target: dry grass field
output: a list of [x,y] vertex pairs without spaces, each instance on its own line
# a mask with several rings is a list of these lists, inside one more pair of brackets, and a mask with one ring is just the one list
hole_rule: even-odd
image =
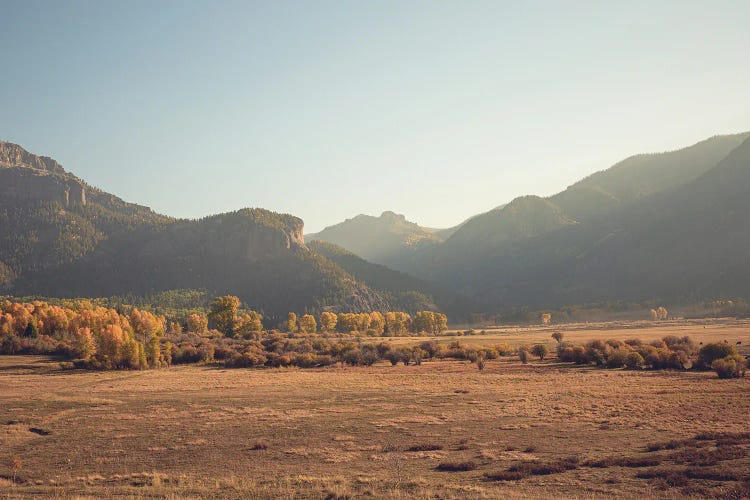
[[[554,359],[522,365],[515,357],[489,361],[483,373],[466,361],[425,362],[420,366],[333,367],[324,369],[226,369],[207,366],[179,366],[166,369],[124,372],[61,371],[56,361],[41,357],[0,357],[0,495],[10,498],[38,495],[62,497],[111,496],[162,498],[357,498],[567,498],[634,497],[672,498],[697,497],[740,498],[749,491],[750,463],[750,379],[719,380],[714,373],[610,370],[557,364]],[[604,325],[556,327],[573,343],[591,338],[659,338],[667,334],[692,335],[699,341],[725,339],[750,344],[750,326],[736,321],[613,328]],[[530,343],[548,339],[555,327],[521,331],[492,331],[483,336],[460,337],[463,343]]]

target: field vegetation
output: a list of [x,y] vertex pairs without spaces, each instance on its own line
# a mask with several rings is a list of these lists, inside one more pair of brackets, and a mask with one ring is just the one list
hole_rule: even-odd
[[[554,356],[558,342],[547,328],[549,352],[542,361],[532,355],[524,365],[518,357],[518,346],[538,344],[519,334],[510,354],[484,358],[483,370],[470,360],[426,355],[420,364],[380,360],[369,366],[351,366],[343,362],[311,369],[267,365],[264,369],[234,370],[215,363],[176,365],[149,370],[103,371],[61,369],[59,360],[44,356],[0,356],[0,490],[7,495],[239,498],[301,497],[306,498],[491,498],[552,497],[744,498],[750,483],[750,447],[745,416],[750,410],[750,378],[719,379],[712,371],[631,369],[562,362]],[[747,342],[737,345],[737,325],[717,324],[711,329],[685,327],[684,336],[693,337],[698,357],[702,348],[718,342],[746,356]],[[664,328],[609,329],[610,337],[640,338],[644,346],[663,341]],[[425,341],[420,338],[366,338],[349,340],[359,346],[415,347]],[[587,347],[602,331],[561,328],[563,342]],[[440,351],[449,352],[457,339],[438,337],[432,339]],[[313,342],[307,334],[298,336],[294,341]],[[482,334],[461,339],[481,340]]]

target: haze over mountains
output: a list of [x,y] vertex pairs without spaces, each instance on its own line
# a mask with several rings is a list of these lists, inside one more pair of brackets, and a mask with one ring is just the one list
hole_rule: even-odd
[[[142,294],[174,289],[206,289],[216,293],[234,293],[246,303],[270,316],[282,315],[291,310],[361,311],[421,308],[432,305],[432,298],[424,294],[396,296],[387,291],[383,294],[360,281],[322,255],[311,250],[304,244],[302,219],[261,209],[246,209],[196,220],[180,220],[158,214],[147,208],[129,203],[93,187],[67,172],[55,160],[34,155],[13,144],[0,142],[0,291],[22,295],[29,294],[63,297],[92,297],[122,294]],[[395,302],[385,298],[387,293]]]
[[256,208],[191,220],[174,219],[87,185],[50,158],[37,156],[14,144],[0,142],[0,292],[54,296],[105,296],[196,288],[239,295],[245,303],[273,317],[289,311],[345,311],[441,309],[458,319],[474,312],[496,312],[519,306],[538,308],[616,300],[680,302],[750,295],[750,133],[714,137],[678,151],[634,156],[586,178],[551,197],[523,196],[443,231],[424,228],[391,211],[377,217],[360,215],[305,237],[301,218]]
[[[506,205],[469,219],[444,241],[413,248],[366,249],[369,258],[459,292],[479,302],[488,310],[498,307],[528,306],[545,307],[612,300],[688,300],[719,296],[748,295],[750,286],[734,278],[746,268],[744,257],[726,242],[744,240],[750,232],[745,221],[749,213],[741,198],[726,197],[730,185],[711,184],[710,179],[725,177],[726,164],[735,164],[732,189],[750,195],[750,181],[741,174],[750,170],[747,156],[750,133],[712,137],[682,150],[664,153],[636,155],[584,179],[552,197],[522,196]],[[333,238],[350,224],[346,222],[315,235],[346,247],[348,240]],[[734,216],[737,226],[717,224]],[[367,228],[359,224],[358,233],[367,233]],[[378,231],[386,231],[381,221]]]

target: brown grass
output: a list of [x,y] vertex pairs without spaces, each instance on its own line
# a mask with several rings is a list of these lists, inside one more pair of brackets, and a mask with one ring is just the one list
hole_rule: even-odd
[[[747,416],[750,412],[750,378],[719,381],[713,373],[601,370],[562,365],[550,360],[522,365],[514,356],[488,361],[483,373],[466,361],[425,362],[420,366],[333,367],[322,369],[220,369],[204,366],[184,366],[137,372],[88,372],[59,369],[59,362],[37,357],[0,357],[0,496],[175,498],[356,498],[564,498],[712,496],[721,488],[740,493],[750,472]],[[471,463],[476,468],[449,474],[438,469],[439,465]],[[567,341],[579,342],[591,332],[563,329]],[[735,326],[711,326],[713,338],[725,327],[729,340],[736,334]],[[651,327],[659,338],[679,327]],[[626,338],[648,338],[641,330],[628,329]],[[702,326],[695,331],[669,334],[702,336]],[[612,331],[591,334],[597,338],[612,336]],[[604,467],[585,466],[596,461],[605,461]]]

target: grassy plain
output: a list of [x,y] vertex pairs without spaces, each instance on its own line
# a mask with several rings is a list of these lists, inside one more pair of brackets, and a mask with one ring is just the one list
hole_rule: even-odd
[[[522,365],[515,357],[489,361],[483,373],[467,362],[437,361],[415,366],[332,367],[324,369],[226,369],[207,366],[183,366],[134,372],[61,371],[56,361],[41,357],[0,357],[0,495],[12,498],[34,495],[71,497],[75,496],[289,498],[484,498],[715,497],[734,498],[750,484],[750,436],[736,435],[731,443],[708,439],[677,444],[664,450],[648,451],[648,444],[693,438],[705,432],[747,433],[750,410],[750,378],[719,381],[714,373],[607,370],[558,364],[554,359]],[[579,343],[591,338],[660,338],[666,334],[691,335],[701,342],[723,339],[750,345],[750,324],[718,321],[651,325],[598,325],[488,331],[485,336],[460,336],[461,342],[526,344],[548,339],[553,330],[563,331],[567,340]],[[575,468],[508,481],[490,480],[486,476],[528,462],[557,465],[573,457],[579,461]],[[438,470],[440,464],[461,465],[472,462],[474,469],[452,472]],[[685,456],[684,450],[709,455],[708,465]],[[398,343],[415,342],[411,339],[393,339]]]

